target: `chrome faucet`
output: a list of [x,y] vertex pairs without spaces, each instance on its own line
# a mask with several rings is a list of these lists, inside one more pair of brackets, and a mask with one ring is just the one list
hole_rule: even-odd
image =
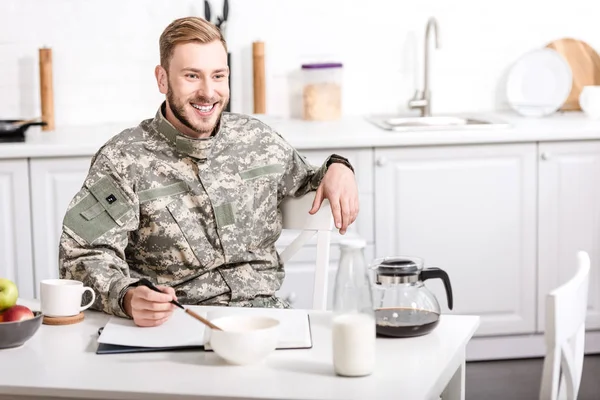
[[415,94],[408,104],[410,109],[421,109],[421,117],[426,117],[431,115],[431,95],[429,87],[429,42],[430,33],[432,28],[435,29],[435,43],[436,49],[439,48],[439,37],[437,20],[433,17],[428,20],[426,28],[425,39],[424,66],[424,83],[422,91],[417,90]]

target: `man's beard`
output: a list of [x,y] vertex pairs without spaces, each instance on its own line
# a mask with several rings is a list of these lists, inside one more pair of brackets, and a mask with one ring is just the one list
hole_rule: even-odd
[[[174,116],[184,125],[195,132],[202,135],[205,134],[212,134],[215,129],[220,123],[222,115],[222,110],[225,109],[228,99],[224,102],[221,110],[220,110],[214,125],[208,129],[201,129],[193,125],[185,115],[185,103],[178,103],[174,96],[170,85],[169,84],[167,95],[168,104]],[[203,104],[215,104],[215,108],[220,103],[212,99],[204,97],[198,97],[193,100],[193,102]]]

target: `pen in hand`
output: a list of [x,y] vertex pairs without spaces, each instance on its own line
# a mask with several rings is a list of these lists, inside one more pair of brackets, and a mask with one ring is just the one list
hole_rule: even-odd
[[[145,278],[143,278],[138,282],[142,285],[147,287],[152,290],[160,293],[164,293],[151,282]],[[173,304],[182,309],[186,309],[179,302],[173,299],[169,303]]]
[[[189,309],[183,307],[180,303],[175,300],[172,300],[169,302],[184,310],[188,314],[213,329],[218,330],[223,330],[206,319]],[[163,293],[162,291],[155,286],[148,280],[146,278],[142,278],[139,282],[141,285],[145,286],[154,291],[158,292]]]

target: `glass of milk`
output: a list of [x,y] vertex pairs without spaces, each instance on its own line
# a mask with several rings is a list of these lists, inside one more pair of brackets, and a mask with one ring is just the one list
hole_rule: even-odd
[[376,328],[371,287],[363,252],[366,242],[361,239],[345,239],[340,243],[341,255],[334,288],[332,336],[334,370],[337,375],[350,377],[370,375],[373,371],[375,366]]

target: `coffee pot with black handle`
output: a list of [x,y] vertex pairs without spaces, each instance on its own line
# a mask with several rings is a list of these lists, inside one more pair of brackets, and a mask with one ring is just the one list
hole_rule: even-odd
[[443,270],[436,267],[425,268],[423,259],[416,257],[399,256],[375,259],[369,268],[374,280],[373,290],[377,335],[391,337],[410,337],[424,335],[430,333],[439,323],[441,311],[439,303],[435,295],[423,284],[426,280],[438,278],[443,281],[449,310],[453,308],[453,295],[449,275]]

